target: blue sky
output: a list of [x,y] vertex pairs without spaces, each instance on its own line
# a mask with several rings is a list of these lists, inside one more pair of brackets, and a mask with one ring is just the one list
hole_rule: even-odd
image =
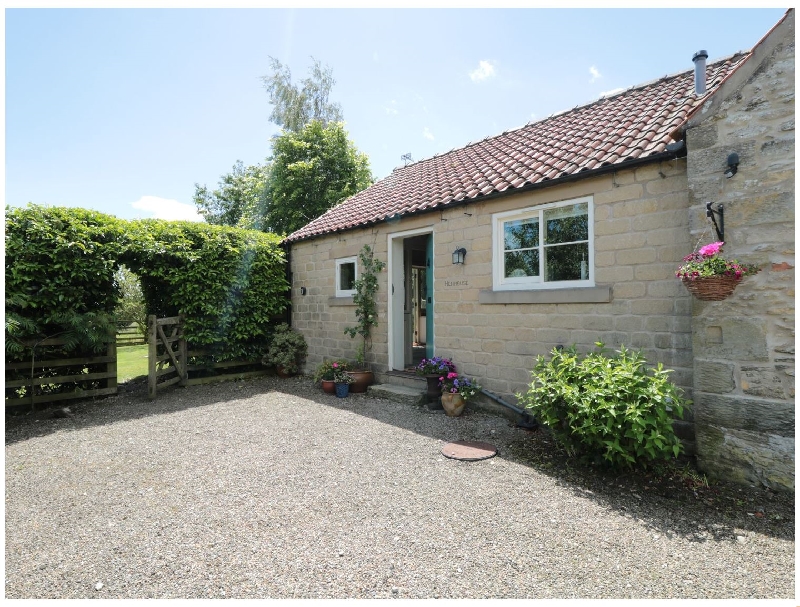
[[368,155],[375,178],[386,177],[408,152],[418,161],[590,101],[607,92],[692,68],[693,52],[706,48],[710,61],[750,48],[784,15],[784,8],[746,9],[706,9],[132,9],[5,9],[5,203],[18,207],[29,202],[59,206],[81,206],[124,217],[188,218],[194,214],[192,199],[195,182],[213,187],[238,159],[249,165],[261,162],[270,154],[270,138],[280,130],[267,120],[271,109],[260,77],[267,74],[271,55],[290,67],[294,81],[306,77],[312,56],[331,66],[336,82],[330,99],[341,103],[348,133],[358,149]]

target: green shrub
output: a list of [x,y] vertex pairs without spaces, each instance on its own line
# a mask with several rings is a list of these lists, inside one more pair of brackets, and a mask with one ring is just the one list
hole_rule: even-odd
[[520,403],[552,431],[554,438],[572,455],[590,461],[604,461],[613,466],[630,467],[637,465],[645,466],[654,461],[678,456],[683,448],[672,427],[673,418],[682,418],[684,406],[688,404],[681,396],[681,390],[668,380],[669,370],[664,370],[660,364],[649,372],[643,354],[621,347],[614,356],[607,356],[602,343],[598,342],[599,350],[580,358],[574,346],[563,350],[554,349],[549,360],[539,355],[532,375],[534,379],[525,395],[517,395]]
[[[84,209],[30,205],[24,208],[5,208],[5,233],[6,353],[11,360],[30,360],[31,353],[25,344],[56,335],[68,342],[60,351],[71,353],[99,351],[114,333],[112,314],[119,298],[114,283],[120,236],[124,231],[124,222],[112,216]],[[50,352],[57,356],[59,348]]]
[[31,351],[27,344],[55,334],[69,341],[65,351],[83,352],[100,349],[114,334],[113,314],[121,300],[120,283],[115,279],[122,264],[138,275],[147,313],[162,316],[185,315],[184,334],[192,347],[211,350],[210,361],[238,359],[260,360],[266,351],[273,328],[288,305],[285,255],[277,235],[201,223],[148,220],[127,221],[86,209],[30,205],[24,208],[6,208],[6,355],[11,360],[31,360]]
[[294,374],[298,373],[307,354],[307,342],[302,334],[294,330],[285,323],[281,323],[275,329],[267,354],[264,358],[264,363],[280,367],[288,374]]
[[289,285],[286,276],[285,256],[278,236],[257,231],[191,222],[152,220],[131,221],[122,262],[138,274],[149,314],[164,316],[185,315],[185,335],[192,347],[203,348],[213,352],[213,360],[249,359],[258,361],[264,355],[278,316],[286,310]]

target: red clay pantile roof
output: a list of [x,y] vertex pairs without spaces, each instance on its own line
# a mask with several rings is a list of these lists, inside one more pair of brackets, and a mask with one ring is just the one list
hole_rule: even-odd
[[662,78],[504,133],[397,169],[365,190],[349,198],[289,236],[287,240],[294,241],[370,225],[387,219],[433,209],[443,209],[452,204],[480,200],[487,196],[538,185],[557,184],[563,179],[574,179],[577,174],[584,173],[588,176],[594,171],[662,155],[689,114],[749,57],[749,53],[735,55],[707,66],[706,94],[700,97],[694,94],[694,70]]

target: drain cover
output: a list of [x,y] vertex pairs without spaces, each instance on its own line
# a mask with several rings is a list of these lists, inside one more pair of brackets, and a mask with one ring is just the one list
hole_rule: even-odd
[[488,443],[473,441],[455,441],[445,445],[442,449],[442,454],[446,457],[453,459],[468,461],[476,461],[491,458],[497,454],[497,448]]

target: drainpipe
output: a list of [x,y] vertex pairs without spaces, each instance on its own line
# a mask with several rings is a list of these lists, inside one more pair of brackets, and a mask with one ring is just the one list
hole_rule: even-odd
[[534,430],[538,428],[539,424],[529,413],[505,401],[497,395],[482,388],[481,393],[501,405],[513,411],[522,418],[516,425],[519,427],[526,429]]
[[285,242],[286,260],[286,277],[289,287],[287,294],[288,303],[286,312],[287,324],[292,328],[292,283],[291,260],[291,242],[287,241]]

